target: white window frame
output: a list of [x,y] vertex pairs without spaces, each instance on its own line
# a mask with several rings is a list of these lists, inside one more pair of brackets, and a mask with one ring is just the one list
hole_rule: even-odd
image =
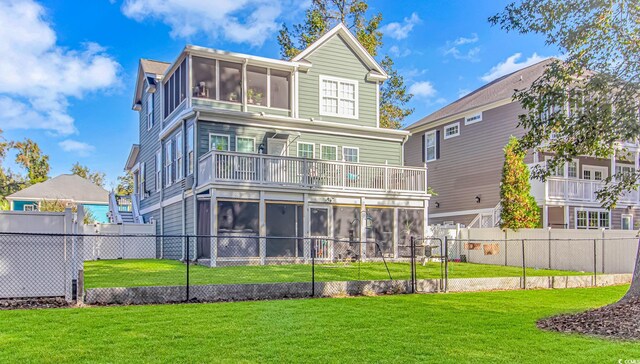
[[[444,129],[444,140],[455,137],[460,135],[460,122],[456,122],[445,126]],[[457,132],[454,134],[447,135],[447,129],[454,128],[452,127],[457,127]]]
[[175,181],[179,181],[184,178],[184,150],[183,135],[182,130],[176,134],[174,138],[175,142]]
[[172,167],[173,163],[173,155],[172,151],[173,147],[173,140],[171,139],[164,144],[165,152],[164,150],[165,156],[164,170],[165,178],[165,186],[168,187],[173,183]]
[[624,225],[623,222],[626,217],[630,218],[629,219],[629,229],[625,229],[628,230],[634,230],[634,215],[632,214],[621,214],[620,227],[620,229],[625,230],[623,226]]
[[345,149],[353,149],[357,151],[357,161],[355,162],[351,162],[351,161],[348,163],[359,163],[360,159],[359,157],[360,155],[359,151],[359,147],[343,146],[342,149],[342,159],[345,163],[346,162],[345,155]]
[[[301,158],[314,159],[315,159],[315,145],[314,143],[306,142],[297,142],[297,157]],[[301,157],[300,152],[300,147],[301,145],[305,145],[309,146],[310,144],[312,150],[312,154],[311,158],[305,157]]]
[[[568,178],[568,164],[566,163],[561,167],[556,167],[556,174],[552,174],[550,175],[551,177],[562,178]],[[553,157],[549,156],[545,156],[545,168],[547,168],[547,162],[553,158]],[[579,165],[577,170],[578,174],[577,178],[581,178]],[[557,173],[558,171],[562,171],[562,175],[558,175]]]
[[[195,144],[194,125],[190,125],[187,129],[186,141],[186,145],[187,155],[186,154],[187,162],[187,176],[194,173],[195,165],[194,167],[195,161]],[[191,145],[189,145],[189,140],[191,140]]]
[[[437,160],[438,156],[437,157],[438,142],[437,133],[436,129],[431,131],[425,133],[425,151],[424,149],[425,157],[425,162],[429,162]],[[434,158],[430,159],[428,157],[428,151],[429,147],[427,144],[427,139],[431,136],[433,136],[435,142],[433,146],[434,150]]]
[[[581,179],[585,180],[584,177],[584,171],[587,170],[591,172],[592,174],[596,174],[593,172],[600,172],[602,173],[602,177],[601,181],[604,181],[607,177],[608,179],[608,167],[600,166],[589,165],[583,164],[582,168],[582,172],[580,176]],[[594,179],[590,179],[590,181],[599,181]]]
[[211,141],[212,137],[223,137],[227,139],[227,149],[225,150],[220,150],[223,151],[230,151],[231,147],[230,142],[230,136],[225,134],[209,133],[208,148],[209,151],[211,151]]
[[482,121],[483,119],[483,113],[481,112],[466,116],[465,115],[464,123],[465,125],[469,125],[477,123]]
[[28,211],[30,212],[37,211],[35,202],[30,204],[27,204],[23,205],[23,211]]
[[[358,81],[353,79],[349,79],[320,75],[319,78],[319,114],[322,116],[328,116],[344,118],[355,119],[359,119],[359,94]],[[322,90],[324,81],[337,82],[337,95],[335,98],[337,101],[337,106],[338,110],[336,113],[323,111],[322,105],[322,101],[324,97]],[[340,113],[340,84],[350,84],[354,86],[354,100],[347,100],[350,101],[354,101],[354,115],[346,115]]]
[[138,181],[139,181],[139,199],[140,201],[144,200],[146,193],[146,163],[142,162],[140,165]]
[[149,93],[147,97],[146,105],[147,117],[147,131],[151,130],[154,126],[154,97],[154,93]]
[[236,134],[235,141],[235,148],[236,152],[244,153],[248,153],[246,152],[240,152],[238,149],[238,140],[241,139],[252,140],[253,146],[253,151],[249,153],[257,153],[256,144],[256,139],[255,137],[237,136]]
[[157,192],[161,191],[162,187],[162,151],[161,149],[156,152],[155,158],[156,158],[155,163],[155,167],[156,169],[155,174],[156,182],[155,180],[156,192]]
[[[607,229],[611,229],[612,221],[612,215],[611,211],[603,209],[591,208],[576,208],[574,214],[574,223],[576,229],[587,230]],[[586,227],[578,227],[578,213],[583,211],[586,212]],[[590,227],[590,220],[589,213],[592,212],[598,212],[598,223],[596,227]],[[608,227],[600,226],[600,213],[604,212],[608,213]]]
[[[320,144],[320,158],[321,160],[332,161],[337,161],[338,159],[338,147],[335,145]],[[323,153],[323,147],[327,147],[335,149],[335,159],[325,159]]]
[[630,170],[628,171],[631,172],[635,172],[635,167],[633,164],[623,163],[617,163],[616,165],[616,169],[614,172],[614,174],[619,174],[618,169],[620,169],[622,173],[622,168]]

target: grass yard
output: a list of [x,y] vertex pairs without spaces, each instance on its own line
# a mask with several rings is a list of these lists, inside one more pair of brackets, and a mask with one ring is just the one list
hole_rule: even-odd
[[[85,288],[112,287],[158,286],[185,285],[186,265],[176,260],[100,260],[85,262]],[[196,266],[190,266],[190,284],[228,284],[282,282],[311,282],[311,265],[290,264],[285,265],[251,266],[238,266],[211,268]],[[383,263],[369,262],[368,263],[334,264],[316,264],[316,281],[373,280],[387,280],[389,276]],[[522,268],[468,263],[449,263],[449,278],[509,277],[519,277],[522,273]],[[417,265],[417,275],[418,279],[440,278],[440,263],[430,262],[425,266]],[[410,279],[410,263],[387,263],[392,279]],[[531,276],[580,275],[585,273],[576,272],[529,268],[526,275]]]
[[419,295],[242,302],[231,303],[95,307],[90,308],[0,311],[0,362],[342,362],[427,362],[450,363],[473,362],[512,363],[616,363],[620,360],[640,360],[640,343],[620,342],[540,331],[535,326],[536,319],[560,313],[580,311],[614,302],[623,295],[628,286],[601,288]]

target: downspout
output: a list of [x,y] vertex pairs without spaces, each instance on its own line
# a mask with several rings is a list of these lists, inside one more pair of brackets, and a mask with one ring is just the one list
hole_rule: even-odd
[[405,144],[410,136],[411,135],[406,135],[403,139],[401,146],[401,166],[405,166]]
[[194,121],[194,161],[193,172],[194,180],[192,190],[194,201],[193,214],[194,212],[194,227],[193,234],[197,236],[198,212],[198,202],[196,193],[198,181],[198,172],[199,148],[199,141],[198,137],[199,133],[199,121],[200,111],[196,111],[196,117]]
[[[186,121],[187,120],[183,119],[181,124],[181,137],[183,140],[181,141],[182,149],[182,158],[183,162],[182,167],[182,171],[181,173],[183,177],[183,182],[186,178],[185,173],[185,164],[186,166],[185,159],[186,155],[184,154],[186,145],[185,141],[186,131],[185,132]],[[185,189],[183,188],[181,192],[181,214],[182,220],[182,234],[184,237],[186,230],[186,218],[185,214],[186,208]],[[182,244],[182,260],[186,260],[186,255],[185,248],[185,244]]]

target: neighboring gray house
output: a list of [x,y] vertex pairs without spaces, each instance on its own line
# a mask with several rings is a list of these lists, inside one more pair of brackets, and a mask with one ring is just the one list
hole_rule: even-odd
[[[366,51],[344,25],[338,25],[290,61],[234,53],[188,45],[171,64],[141,59],[132,108],[139,112],[140,139],[132,148],[126,167],[135,177],[134,213],[147,222],[152,219],[157,222],[158,233],[176,235],[188,234],[215,235],[226,239],[198,239],[197,257],[213,264],[235,251],[264,262],[271,257],[309,257],[293,239],[282,239],[280,244],[265,246],[257,238],[249,243],[232,241],[234,236],[369,238],[385,242],[388,254],[398,254],[398,242],[409,234],[421,236],[426,230],[428,198],[424,165],[411,167],[403,166],[403,145],[410,132],[379,128],[379,108],[380,86],[387,78],[385,71]],[[177,239],[161,239],[158,255],[165,258],[184,258],[184,245]]]
[[[518,137],[524,135],[524,129],[517,128],[518,116],[524,112],[520,105],[512,100],[514,90],[526,88],[544,72],[545,67],[552,60],[546,60],[495,80],[405,128],[412,133],[405,145],[405,165],[420,166],[427,162],[429,174],[429,185],[438,195],[432,198],[429,215],[431,224],[444,224],[457,223],[477,227],[490,227],[499,224],[499,188],[504,158],[503,149],[512,135]],[[638,170],[638,144],[626,145],[630,153],[627,157],[619,156],[608,160],[582,156],[567,164],[545,183],[532,179],[532,193],[541,209],[543,227],[564,228],[601,228],[632,229],[638,220],[638,208],[640,204],[637,192],[630,192],[623,197],[615,210],[608,211],[600,207],[594,192],[599,189],[606,177],[621,170]],[[525,157],[526,164],[544,163],[546,157],[544,153],[532,152]]]
[[103,188],[86,179],[74,174],[63,174],[43,182],[35,184],[8,196],[6,198],[10,203],[10,209],[14,211],[38,211],[42,201],[58,201],[66,203],[70,205],[83,205],[85,209],[91,212],[96,222],[105,223],[109,221],[107,214],[109,210],[108,205],[109,192]]

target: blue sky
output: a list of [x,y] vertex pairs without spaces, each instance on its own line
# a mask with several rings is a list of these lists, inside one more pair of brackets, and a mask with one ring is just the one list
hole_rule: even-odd
[[[138,114],[130,109],[139,57],[172,62],[186,43],[275,58],[279,58],[276,34],[282,22],[290,23],[300,18],[306,3],[292,0],[102,0],[82,1],[60,0],[0,0],[0,86],[0,125],[7,139],[33,138],[50,157],[52,176],[67,172],[76,161],[107,173],[110,187],[121,173],[131,145],[138,140]],[[370,0],[370,10],[383,13],[384,45],[380,54],[391,53],[410,90],[415,94],[410,106],[416,108],[405,124],[414,122],[496,77],[546,57],[559,54],[556,49],[547,47],[539,36],[508,34],[487,22],[487,18],[502,9],[510,0],[388,1]],[[14,168],[10,155],[5,164]]]

